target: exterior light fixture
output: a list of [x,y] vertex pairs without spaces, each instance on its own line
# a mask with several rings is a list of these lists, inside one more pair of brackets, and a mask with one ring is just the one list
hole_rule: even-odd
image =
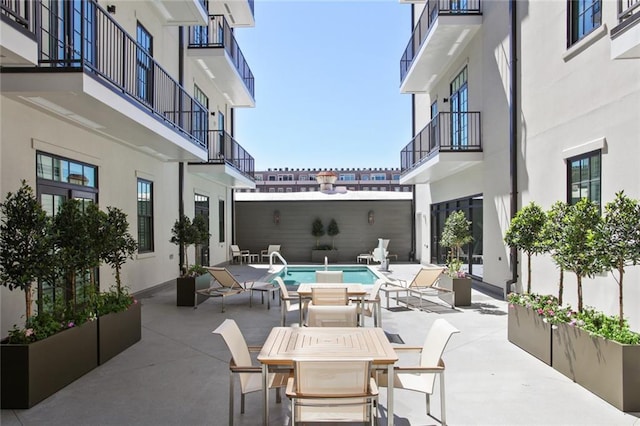
[[116,6],[114,5],[107,5],[107,12],[111,14],[115,14],[116,12]]
[[367,219],[369,225],[373,225],[375,220],[374,216],[374,212],[375,211],[371,210],[368,212]]
[[278,225],[280,222],[280,214],[279,210],[275,210],[273,213],[273,221],[275,225]]

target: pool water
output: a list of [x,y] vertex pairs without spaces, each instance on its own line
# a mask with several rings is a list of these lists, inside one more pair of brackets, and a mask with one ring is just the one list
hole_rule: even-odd
[[[276,277],[281,277],[286,284],[296,286],[302,283],[311,283],[316,282],[315,272],[319,270],[325,270],[325,266],[288,266],[286,274],[284,267],[280,272],[269,277],[268,281],[272,281]],[[360,283],[364,285],[372,285],[378,277],[371,269],[365,266],[329,266],[326,270],[333,271],[343,271],[343,282],[348,283]]]

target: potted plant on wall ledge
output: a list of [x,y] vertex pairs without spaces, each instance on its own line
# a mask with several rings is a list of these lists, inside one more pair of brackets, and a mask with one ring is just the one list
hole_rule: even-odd
[[176,279],[176,302],[177,306],[187,306],[194,307],[206,300],[206,296],[198,295],[195,291],[209,288],[210,277],[206,275],[206,270],[199,265],[189,266],[188,257],[188,250],[190,246],[203,243],[212,236],[208,231],[208,225],[203,215],[196,215],[192,222],[186,215],[182,215],[175,223],[171,231],[172,235],[170,242],[179,246],[184,254],[185,264],[181,266],[181,276]]
[[[10,290],[19,289],[25,292],[25,308],[26,315],[24,327],[14,326],[0,346],[1,352],[1,408],[29,408],[80,377],[97,366],[97,327],[92,309],[90,305],[66,305],[62,302],[48,303],[46,307],[42,306],[36,315],[32,315],[32,284],[40,280],[53,283],[56,272],[56,265],[62,263],[58,257],[62,249],[55,247],[53,235],[62,233],[63,229],[53,230],[51,222],[37,200],[30,187],[22,180],[22,187],[15,193],[9,193],[1,205],[0,244],[0,281]],[[68,250],[67,255],[79,259],[84,248],[80,247],[74,252]],[[58,226],[72,222],[59,221]]]
[[[316,218],[312,224],[312,234],[316,239],[316,245],[314,249],[312,249],[311,258],[312,262],[317,263],[323,263],[326,257],[329,262],[338,262],[338,252],[333,243],[334,237],[340,233],[337,223],[334,218],[331,220],[325,233],[324,226],[320,218]],[[332,244],[320,244],[319,239],[326,234],[332,237]]]
[[467,245],[473,241],[470,230],[471,222],[467,220],[463,211],[455,211],[447,217],[443,230],[440,243],[444,247],[449,248],[449,252],[447,264],[447,273],[442,276],[440,280],[439,286],[451,290],[455,291],[455,306],[469,306],[471,303],[471,280],[462,270],[462,263],[460,259],[460,254],[463,245]]

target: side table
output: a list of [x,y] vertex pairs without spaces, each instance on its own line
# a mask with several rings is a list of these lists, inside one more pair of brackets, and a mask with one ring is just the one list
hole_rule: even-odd
[[[264,298],[265,292],[267,295],[267,309],[270,309],[270,301],[273,297],[274,300],[277,292],[279,295],[280,287],[271,283],[261,282],[255,282],[250,291],[250,307],[252,307],[252,302],[254,290],[261,293],[261,303],[264,304]],[[278,296],[279,304],[282,304],[280,299]]]

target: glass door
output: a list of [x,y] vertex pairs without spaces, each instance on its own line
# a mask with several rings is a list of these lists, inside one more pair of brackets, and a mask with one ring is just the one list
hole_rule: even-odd
[[451,120],[451,149],[460,149],[468,145],[468,96],[467,73],[467,67],[465,67],[452,82],[450,86],[451,95],[450,96]]

